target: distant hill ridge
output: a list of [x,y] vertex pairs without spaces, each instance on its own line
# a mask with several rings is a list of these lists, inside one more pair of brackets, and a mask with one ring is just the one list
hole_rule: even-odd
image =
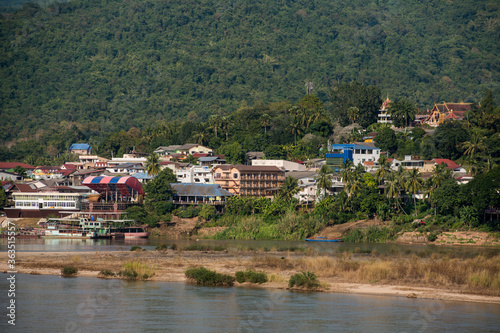
[[305,95],[305,82],[313,81],[313,92],[329,107],[331,87],[338,82],[358,81],[377,86],[393,100],[406,97],[424,109],[442,101],[478,101],[486,89],[492,89],[496,96],[500,91],[498,41],[500,37],[499,4],[493,1],[456,2],[436,0],[422,2],[313,0],[309,1],[270,0],[266,1],[186,1],[77,0],[66,3],[43,6],[24,4],[21,9],[0,19],[0,107],[2,120],[0,124],[0,143],[60,121],[84,122],[96,121],[114,131],[135,126],[141,128],[158,121],[179,119],[206,120],[209,115],[220,110],[230,112],[245,104],[277,102],[287,99],[294,103]]

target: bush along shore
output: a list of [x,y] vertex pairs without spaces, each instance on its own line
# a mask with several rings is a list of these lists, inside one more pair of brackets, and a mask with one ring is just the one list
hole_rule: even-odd
[[[325,254],[315,252],[311,249],[303,251],[273,251],[241,249],[229,249],[225,251],[184,251],[177,246],[177,250],[134,251],[87,253],[27,253],[18,261],[19,273],[59,275],[61,271],[78,272],[78,276],[88,276],[134,280],[175,281],[190,281],[203,286],[229,286],[245,284],[270,288],[294,289],[333,292],[404,295],[411,293],[413,297],[479,301],[500,303],[500,255],[492,251],[481,254],[467,252],[447,251],[428,251],[414,252],[409,250],[403,253],[396,248],[385,254],[357,249],[350,252],[341,252]],[[7,270],[6,264],[0,264],[0,269]]]

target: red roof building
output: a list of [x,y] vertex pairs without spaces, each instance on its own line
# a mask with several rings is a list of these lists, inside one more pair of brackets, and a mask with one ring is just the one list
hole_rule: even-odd
[[461,167],[461,166],[452,161],[448,159],[433,159],[434,162],[439,165],[440,164],[446,164],[447,168],[453,170],[455,170]]
[[20,166],[27,170],[32,170],[36,168],[32,166],[21,162],[0,162],[0,170],[7,170],[15,168],[16,166]]

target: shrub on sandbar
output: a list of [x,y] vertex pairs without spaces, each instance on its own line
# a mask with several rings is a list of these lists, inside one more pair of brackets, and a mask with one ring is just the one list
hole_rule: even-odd
[[230,275],[218,273],[214,271],[209,270],[204,267],[198,267],[196,268],[188,269],[185,273],[186,277],[191,280],[195,281],[197,285],[208,286],[233,286],[235,278]]

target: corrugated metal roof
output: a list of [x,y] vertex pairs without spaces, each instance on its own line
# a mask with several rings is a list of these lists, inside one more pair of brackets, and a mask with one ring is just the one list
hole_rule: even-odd
[[212,161],[219,160],[219,157],[215,156],[209,156],[205,157],[202,157],[198,158],[198,161],[201,162],[210,162]]
[[222,197],[233,196],[233,194],[221,188],[220,184],[206,184],[184,183],[174,183],[170,185],[176,192],[176,196],[202,196],[209,197],[213,196],[213,197],[217,196]]
[[84,150],[91,149],[91,146],[89,144],[85,144],[79,143],[81,144],[72,144],[72,146],[68,149],[72,150],[76,149],[80,150]]

